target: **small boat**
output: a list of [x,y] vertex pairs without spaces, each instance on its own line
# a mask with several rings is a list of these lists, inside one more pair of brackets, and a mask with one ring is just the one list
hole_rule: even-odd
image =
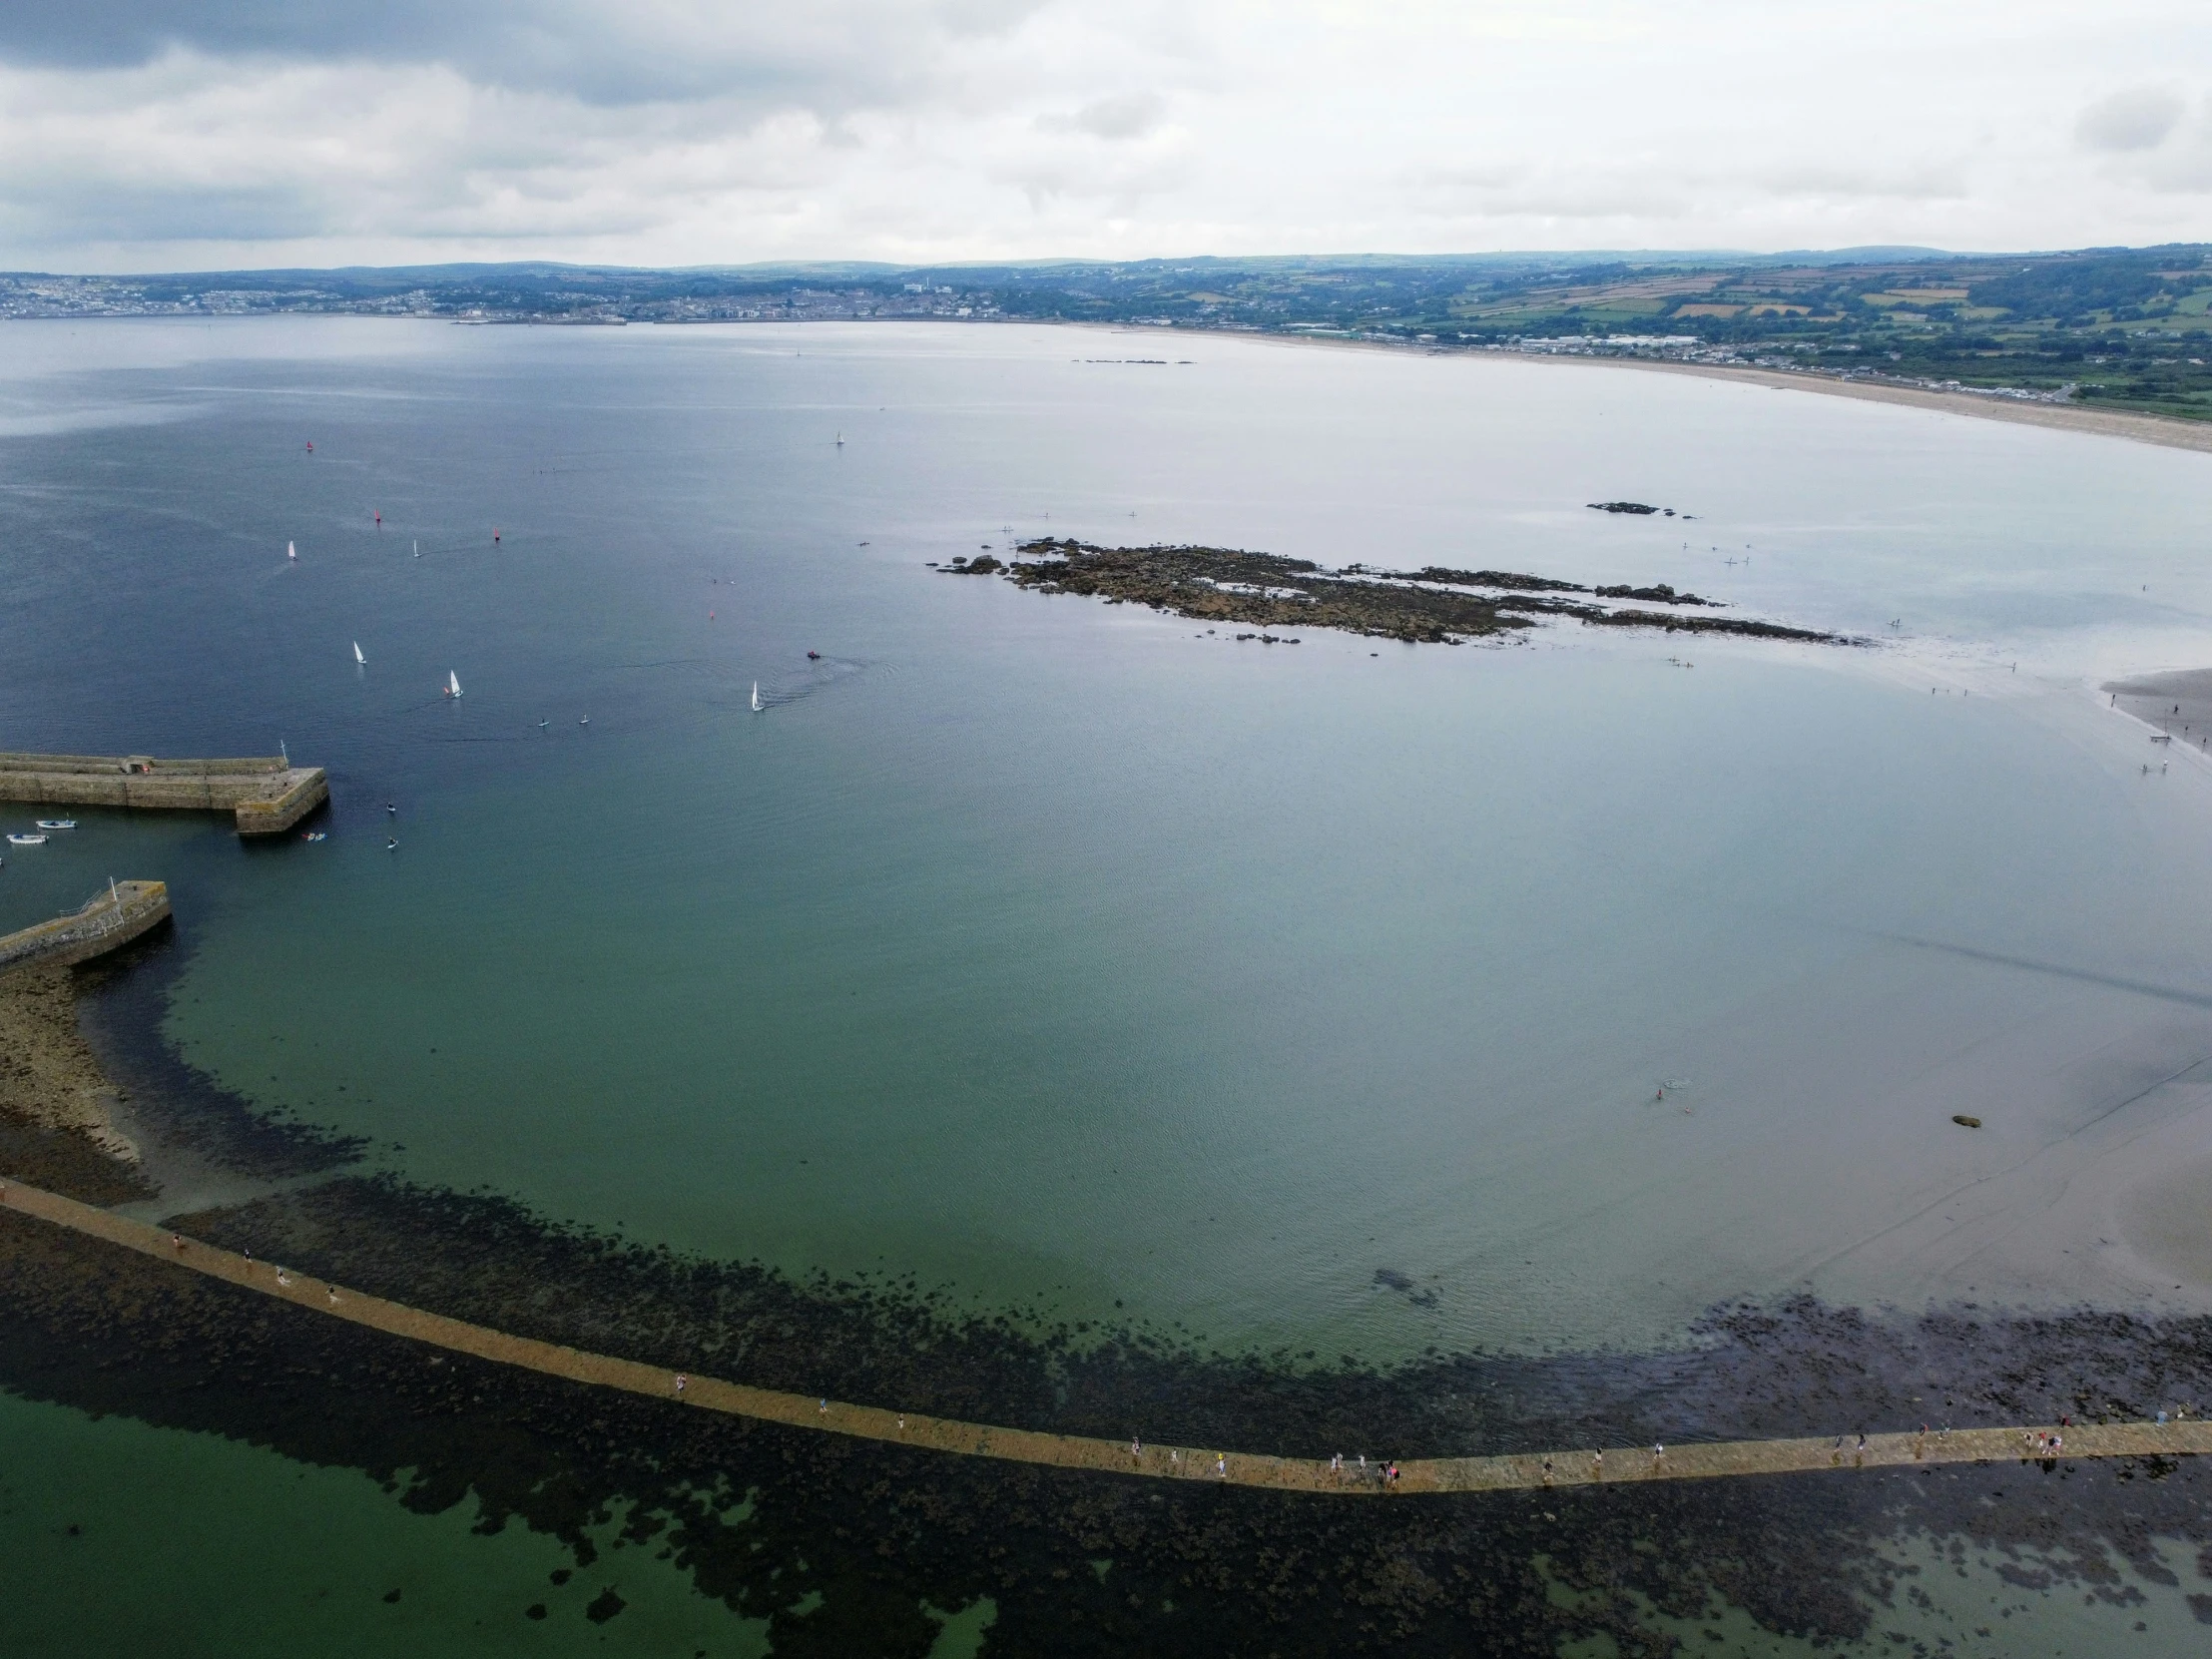
[[756,713],[762,712],[763,708],[759,684],[757,680],[753,685],[751,701],[752,711]]
[[809,650],[807,654],[808,660],[813,661],[821,661],[821,654],[817,651]]
[[352,645],[352,649],[357,665],[365,666],[365,657],[356,640]]
[[451,698],[458,699],[463,695],[457,679],[457,673],[449,671],[448,681],[444,695]]
[[71,820],[41,820],[36,822],[37,829],[41,830],[71,830],[77,828],[77,821]]
[[32,833],[10,832],[6,839],[12,844],[28,846],[44,844],[50,838],[44,833]]
[[420,558],[419,539],[413,540],[413,557]]
[[296,561],[296,555],[295,544],[287,539],[287,561]]
[[836,434],[834,441],[836,447],[843,447],[845,442],[843,438],[840,429]]
[[326,839],[326,832],[321,831],[303,832],[301,840],[311,842],[318,842]]

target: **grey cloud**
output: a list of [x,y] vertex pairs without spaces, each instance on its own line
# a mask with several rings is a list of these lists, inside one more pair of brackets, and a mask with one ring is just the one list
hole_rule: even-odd
[[2115,92],[2084,108],[2076,124],[2076,142],[2092,151],[2125,153],[2154,149],[2164,143],[2182,119],[2186,105],[2182,93],[2172,86],[2143,86]]
[[1164,111],[1164,100],[1155,92],[1140,92],[1102,98],[1080,107],[1066,122],[1067,127],[1100,139],[1116,141],[1143,137],[1157,126]]
[[765,105],[800,105],[834,110],[900,101],[928,81],[943,48],[958,41],[1009,32],[1050,0],[663,0],[638,6],[615,0],[8,0],[0,6],[0,61],[32,66],[85,69],[135,67],[181,47],[215,56],[448,64],[478,84],[561,93],[600,105],[732,96]]
[[304,188],[284,185],[191,190],[106,187],[96,192],[68,188],[78,181],[57,181],[54,188],[33,192],[13,188],[0,203],[0,223],[9,235],[36,244],[226,241],[276,242],[328,233],[331,224],[327,207]]

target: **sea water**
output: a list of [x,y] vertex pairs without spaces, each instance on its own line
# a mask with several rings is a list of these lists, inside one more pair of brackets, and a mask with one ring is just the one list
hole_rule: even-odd
[[[1205,1344],[1395,1358],[1428,1345],[1539,1349],[1667,1342],[1714,1302],[1792,1289],[1909,1306],[1953,1295],[2195,1309],[2206,1288],[2156,1277],[2099,1229],[2137,1162],[2212,1149],[2195,1067],[2212,1054],[2212,772],[2101,705],[2104,676],[2205,661],[2212,583],[2197,555],[2212,458],[2092,437],[1659,373],[1048,328],[835,325],[552,330],[288,317],[228,323],[10,324],[0,350],[0,747],[184,755],[287,752],[332,773],[326,840],[242,847],[219,821],[103,815],[0,867],[0,926],[48,915],[117,875],[169,880],[184,954],[166,1033],[187,1058],[254,1103],[368,1138],[375,1165],[682,1248],[805,1269],[909,1271],[978,1305],[1176,1326]],[[1202,541],[1390,569],[1436,564],[1675,587],[1871,643],[1849,649],[1552,627],[1450,649],[1313,633],[1269,647],[1166,616],[940,573],[944,563],[1047,533],[1109,543]],[[1674,518],[1591,512],[1618,497],[1676,508]]]

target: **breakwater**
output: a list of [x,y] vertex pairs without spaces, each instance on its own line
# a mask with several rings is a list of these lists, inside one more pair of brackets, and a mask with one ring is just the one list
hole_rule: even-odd
[[328,798],[327,778],[322,768],[294,767],[283,757],[172,760],[141,756],[103,757],[0,752],[0,801],[113,807],[134,810],[231,812],[239,834],[258,835],[285,831]]
[[323,1315],[450,1352],[584,1383],[667,1400],[674,1405],[939,1452],[1099,1472],[1343,1496],[1522,1490],[1787,1473],[2092,1458],[2163,1458],[2212,1454],[2212,1421],[2127,1421],[2074,1425],[2026,1425],[1635,1447],[1569,1447],[1546,1452],[1401,1460],[1394,1481],[1383,1480],[1383,1460],[1339,1462],[1197,1446],[1127,1442],[995,1426],[745,1385],[513,1335],[391,1302],[262,1262],[40,1189],[5,1182],[0,1199],[7,1209]]
[[168,919],[172,911],[165,882],[132,880],[114,882],[75,911],[0,937],[0,973],[29,966],[56,967],[72,965],[112,951]]

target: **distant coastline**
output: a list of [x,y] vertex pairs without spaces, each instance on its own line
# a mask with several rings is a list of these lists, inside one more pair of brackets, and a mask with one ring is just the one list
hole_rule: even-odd
[[[1923,408],[1941,412],[2117,438],[2212,454],[2212,423],[2127,411],[2092,408],[2075,404],[2023,401],[1761,367],[1630,356],[1585,356],[1543,353],[1455,349],[1419,351],[1421,355],[1608,369],[1620,368],[1711,378]],[[1392,343],[1310,334],[1240,332],[1228,337],[1269,344],[1379,351],[1399,357],[1415,354],[1410,348]],[[1076,323],[1069,326],[1107,331],[1216,337],[1225,331],[1151,327],[1125,323]]]

